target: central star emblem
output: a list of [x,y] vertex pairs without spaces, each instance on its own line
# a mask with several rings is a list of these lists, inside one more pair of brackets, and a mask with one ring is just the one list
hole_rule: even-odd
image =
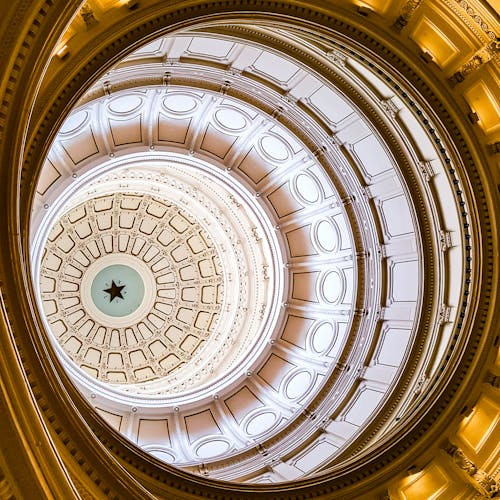
[[109,294],[109,301],[112,302],[115,298],[119,298],[124,299],[122,292],[123,288],[125,288],[125,285],[117,286],[113,279],[111,287],[104,290],[103,291]]

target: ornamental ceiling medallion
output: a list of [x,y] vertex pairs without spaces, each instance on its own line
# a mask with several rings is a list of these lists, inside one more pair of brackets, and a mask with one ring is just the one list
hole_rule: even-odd
[[[41,265],[41,297],[50,327],[64,353],[87,374],[122,391],[165,395],[191,390],[225,373],[247,354],[241,349],[232,349],[233,345],[247,346],[254,343],[254,336],[263,334],[260,321],[267,320],[272,307],[266,306],[265,298],[276,291],[270,246],[256,236],[266,232],[249,206],[235,214],[223,213],[224,205],[240,199],[239,195],[212,178],[211,188],[200,185],[200,173],[184,164],[182,172],[163,165],[155,195],[141,193],[140,189],[150,192],[152,182],[147,179],[156,169],[145,170],[135,166],[120,172],[121,188],[108,177],[95,181],[90,189],[104,194],[89,196],[89,188],[79,198],[85,200],[62,214],[49,232]],[[249,272],[249,266],[266,267],[266,277],[257,271]],[[130,184],[127,191],[122,190],[127,179]],[[188,177],[194,186],[186,184]]]

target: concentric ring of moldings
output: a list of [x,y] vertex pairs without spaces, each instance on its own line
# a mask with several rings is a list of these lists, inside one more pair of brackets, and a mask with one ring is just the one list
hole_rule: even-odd
[[[112,383],[128,383],[147,382],[173,373],[178,367],[187,363],[211,340],[223,300],[223,278],[220,259],[209,235],[188,213],[168,201],[149,196],[130,193],[121,193],[92,199],[70,210],[55,223],[49,235],[41,268],[40,284],[45,311],[53,333],[60,344],[73,361],[95,378]],[[147,266],[153,279],[144,284],[152,293],[154,298],[151,305],[138,320],[112,328],[112,323],[103,324],[88,311],[82,298],[81,284],[92,265],[106,258],[110,263],[119,262],[122,255],[131,256]]]
[[[202,460],[219,478],[236,479],[244,468],[247,474],[256,474],[262,466],[262,458],[252,445],[256,440],[269,443],[270,456],[278,459],[286,447],[290,456],[284,474],[277,471],[275,477],[296,477],[307,473],[300,464],[318,455],[329,461],[362,432],[368,420],[385,401],[412,340],[420,263],[415,246],[415,228],[410,205],[392,157],[379,137],[348,102],[331,90],[323,80],[317,78],[307,90],[296,91],[317,122],[302,114],[300,118],[308,124],[303,128],[318,133],[317,142],[331,140],[323,131],[325,123],[336,131],[335,139],[353,153],[348,162],[339,149],[328,147],[309,152],[295,136],[249,105],[226,95],[222,97],[203,88],[193,89],[171,84],[165,89],[131,90],[97,100],[110,118],[107,122],[82,122],[82,128],[61,136],[50,157],[54,166],[67,157],[72,144],[89,144],[88,152],[73,164],[81,176],[94,166],[102,152],[94,152],[88,139],[95,135],[97,144],[102,144],[101,133],[108,137],[114,153],[123,156],[148,146],[159,152],[171,148],[187,149],[190,154],[210,159],[228,170],[228,175],[249,186],[267,206],[286,244],[287,266],[290,285],[279,336],[248,374],[247,382],[241,381],[227,393],[218,391],[216,403],[185,407],[181,405],[155,412],[137,410],[128,436],[147,449],[157,447],[160,441],[171,443],[162,448],[165,457],[174,457],[175,464],[191,466]],[[379,267],[391,263],[390,288],[412,290],[413,296],[396,295],[382,324],[395,332],[396,323],[404,326],[397,356],[389,356],[389,366],[382,366],[375,357],[368,370],[363,367],[367,350],[375,349],[377,323],[374,313],[381,306],[372,290],[360,303],[370,311],[370,318],[356,318],[356,329],[349,330],[357,282],[378,291],[381,277]],[[364,224],[362,238],[375,256],[376,232],[372,221],[378,219],[392,258],[386,262],[362,262],[373,271],[370,276],[356,276],[349,222],[325,167],[335,172],[343,190],[354,194],[344,202]],[[128,123],[114,121],[109,106],[120,97]],[[378,210],[371,211],[357,177],[374,186],[370,193]],[[117,413],[100,396],[96,398],[103,416],[111,422]],[[58,191],[56,182],[40,195],[51,204]],[[303,418],[301,412],[312,400],[318,409],[313,418]],[[272,76],[274,65],[258,63],[259,77]],[[328,431],[320,440],[313,439],[317,430],[317,418]],[[268,427],[255,435],[253,416]],[[159,109],[158,119],[147,116],[142,109]],[[150,102],[125,106],[127,93],[131,102],[145,98]],[[301,445],[304,439],[314,440],[305,451]],[[236,122],[233,130],[227,120],[227,114]],[[83,109],[92,109],[96,104],[88,101]],[[389,191],[382,183],[390,177]],[[333,111],[330,106],[333,98],[338,105]],[[211,70],[210,77],[215,78],[217,70]],[[293,108],[296,121],[300,112]],[[159,431],[155,442],[151,436]]]
[[[134,234],[140,238],[145,246],[137,251],[146,252],[145,258],[163,276],[172,266],[165,268],[165,260],[154,248],[163,245],[175,253],[169,257],[179,261],[179,289],[175,297],[171,291],[167,300],[180,300],[175,318],[195,330],[202,325],[211,331],[211,339],[202,349],[198,349],[194,358],[178,366],[173,372],[153,381],[120,387],[122,400],[125,393],[147,395],[165,399],[170,394],[178,403],[186,398],[209,397],[212,391],[220,390],[246,369],[246,358],[258,356],[250,347],[258,345],[261,338],[271,336],[280,300],[270,300],[282,294],[283,281],[276,269],[281,258],[275,232],[265,213],[252,205],[256,199],[245,194],[245,189],[233,188],[229,178],[222,176],[206,163],[179,155],[149,153],[119,160],[108,159],[112,166],[101,165],[69,200],[65,199],[64,203],[86,203],[100,193],[128,192],[140,197],[154,191],[156,199],[167,200],[191,221],[199,222],[203,229],[196,238],[210,234],[216,256],[209,269],[224,267],[224,294],[215,295],[219,287],[212,276],[204,273],[208,260],[194,237],[178,220],[169,222],[168,214],[158,214],[159,222],[152,228],[146,227],[148,215],[132,220],[118,205],[114,216],[127,222],[129,241],[122,235],[123,244],[134,250]],[[218,312],[205,317],[203,311],[192,311],[194,298],[198,296],[204,308],[212,307],[204,297],[211,291],[221,305]],[[180,255],[181,237],[167,238],[177,224],[194,258]],[[90,384],[92,393],[103,389],[93,386],[91,380],[75,375],[85,384]],[[105,226],[120,240],[121,228]],[[150,233],[151,242],[144,244],[143,232]],[[189,274],[190,266],[195,266],[200,277]],[[169,278],[167,285],[175,289],[175,280]],[[182,280],[189,280],[188,287],[182,290]],[[194,391],[195,387],[205,387],[204,392]],[[158,332],[164,326],[152,323]],[[196,253],[203,257],[196,265]],[[251,202],[246,205],[242,202],[245,197]],[[171,324],[168,331],[179,327]],[[197,295],[190,288],[199,288]],[[182,343],[183,339],[177,338],[175,343]],[[50,223],[50,218],[45,221],[45,226]],[[160,285],[166,278],[159,278]],[[48,229],[41,229],[43,235]],[[121,253],[125,248],[117,248]]]
[[[326,18],[328,17],[320,15],[316,12],[312,12],[306,9],[301,9],[300,13],[301,19],[310,18],[319,23],[322,21],[330,26],[334,25],[340,28],[347,33],[347,30],[349,30],[349,34],[354,33],[361,38],[362,36],[366,42],[375,52],[383,53],[385,55],[390,55],[393,61],[402,65],[403,65],[399,60],[377,41],[375,42],[364,33],[358,32],[353,28],[342,22],[336,19]],[[356,470],[352,473],[351,478],[347,478],[344,476],[339,480],[333,483],[328,485],[324,484],[320,487],[322,491],[331,491],[340,488],[343,484],[347,488],[349,484],[359,479],[361,475],[365,476],[377,468],[371,464],[371,468],[364,468],[361,474]],[[99,56],[94,59],[86,66],[85,70],[82,69],[81,73],[75,78],[79,78],[82,80],[88,77],[87,73],[99,65],[101,61],[109,59],[109,51],[99,55]],[[156,24],[152,21],[146,28],[146,24],[140,29],[136,29],[133,36],[137,37],[139,33],[149,34],[149,32],[157,27],[165,25],[165,17],[160,19],[156,20]],[[30,47],[28,42],[24,44],[21,50],[24,52],[20,52],[18,60],[19,64],[14,65],[14,69],[12,72],[11,81],[15,82],[21,67],[23,66],[22,62],[25,60],[26,46]],[[454,126],[446,112],[441,104],[437,100],[432,104],[435,104],[438,112],[445,116],[445,120],[450,127]],[[129,43],[129,35],[127,32],[127,36],[122,37],[121,42],[116,42],[113,50],[117,51]],[[415,84],[415,88],[420,88],[424,87],[424,91],[428,91],[422,83],[412,72],[409,77]],[[288,6],[284,7],[275,3],[274,5],[277,10],[282,8],[288,15],[292,11],[296,12],[293,7]],[[158,476],[157,468],[152,467],[152,468],[148,470],[147,474],[151,476]],[[477,180],[477,185],[478,197],[482,197],[482,187],[479,178]],[[40,14],[36,19],[38,24],[33,23],[32,28],[36,34],[40,26],[39,18]],[[48,414],[48,411],[52,412],[54,406],[57,406],[57,401],[52,400],[52,406],[49,406],[50,410],[46,410],[47,406],[41,406]],[[436,419],[434,412],[431,417],[429,417],[425,423],[427,425],[432,422]],[[108,439],[107,444],[111,449],[116,450],[116,444],[117,443],[113,442],[113,446],[109,446],[109,435],[104,440]],[[134,466],[140,461],[136,457],[128,458],[129,463],[135,459]],[[276,497],[283,495],[288,495],[288,490],[286,493],[280,492],[275,491]],[[476,170],[473,164],[466,170],[473,171],[476,175]],[[464,144],[460,147],[466,156],[468,153]],[[44,142],[45,134],[41,133],[39,137],[40,142]],[[47,3],[43,6],[50,11],[50,7],[52,7],[52,4]],[[410,446],[413,444],[414,440],[408,440],[406,446]],[[39,387],[34,390],[38,391],[38,394],[43,394],[43,391]],[[140,464],[141,471],[144,471],[144,460]],[[478,328],[477,335],[481,334],[482,327]],[[320,494],[318,490],[314,490],[311,494]],[[64,93],[59,92],[55,92],[54,94],[59,96]],[[452,131],[456,131],[456,135],[461,135],[456,128]],[[198,488],[196,486],[192,486],[192,492]],[[53,113],[53,116],[60,116],[60,113]],[[48,122],[50,125],[50,118],[45,122],[44,127]],[[486,206],[483,210],[487,214],[487,210]],[[60,422],[56,419],[57,424],[58,427],[60,424]],[[66,96],[71,94],[69,92],[65,92]],[[390,459],[384,459],[384,464]],[[35,157],[40,157],[40,155],[35,155]],[[487,257],[492,257],[489,253]],[[28,361],[24,361],[25,362],[28,366]],[[81,57],[85,57],[84,53]],[[54,105],[54,109],[58,106]],[[194,11],[189,13],[189,14],[194,13]],[[74,80],[71,84],[74,85]],[[54,414],[51,414],[52,419]],[[30,370],[31,372],[31,366],[29,366]],[[34,377],[33,374],[29,376]],[[101,484],[101,477],[99,481]],[[70,77],[74,77],[71,74]],[[33,386],[37,386],[34,383]],[[56,424],[53,424],[55,428]],[[104,480],[102,482],[104,485]],[[472,351],[475,352],[475,349]],[[472,359],[472,356],[469,358]],[[153,480],[150,481],[153,483]],[[468,160],[470,159],[468,156]],[[83,63],[82,66],[83,69]],[[391,457],[392,460],[392,454]]]
[[[378,263],[371,262],[380,258],[385,277],[382,284],[378,273],[358,277],[366,288],[382,289],[384,294],[380,304],[369,302],[380,311],[359,309],[361,339],[356,340],[335,326],[332,333],[321,322],[307,330],[307,346],[317,353],[337,352],[341,382],[329,392],[324,390],[321,397],[334,402],[328,409],[321,401],[314,401],[321,410],[310,418],[289,418],[290,425],[281,433],[299,448],[306,436],[312,438],[316,429],[315,418],[319,418],[326,434],[288,460],[285,467],[278,467],[265,478],[290,477],[310,473],[303,467],[317,456],[329,461],[361,432],[369,416],[385,406],[385,397],[401,370],[412,344],[419,297],[417,285],[422,276],[418,233],[410,198],[418,198],[418,193],[410,197],[393,155],[398,145],[387,146],[368,122],[335,92],[326,88],[300,97],[301,103],[315,119],[307,124],[315,131],[318,124],[334,129],[333,139],[327,135],[319,135],[329,146],[313,151],[325,169],[343,179],[342,190],[353,194],[342,200],[361,222],[361,239],[365,238],[367,253],[358,255],[368,268],[377,268]],[[329,196],[321,167],[307,156],[301,169],[298,162],[290,170],[278,168],[300,157],[278,127],[266,130],[264,136],[253,135],[256,154],[262,172],[237,162],[252,142],[248,140],[252,117],[250,113],[234,115],[239,123],[233,130],[223,119],[228,108],[235,109],[233,97],[225,95],[225,103],[212,96],[218,110],[206,114],[206,121],[196,119],[195,110],[206,103],[209,93],[203,83],[196,90],[191,89],[195,104],[174,109],[166,106],[164,111],[169,120],[185,119],[187,134],[167,137],[156,135],[156,124],[152,128],[152,146],[158,150],[176,145],[192,154],[209,157],[227,167],[231,175],[249,184],[272,210],[277,225],[287,240],[292,291],[286,304],[288,321],[290,314],[304,318],[304,309],[323,305],[340,306],[344,296],[352,296],[344,265],[353,257],[336,240],[344,221],[340,202]],[[208,429],[211,421],[216,423],[206,435],[196,435],[175,459],[176,464],[198,462],[198,446],[207,461],[214,460],[213,466],[204,466],[220,477],[235,479],[247,465],[247,474],[257,473],[262,462],[259,456],[251,463],[235,455],[224,461],[223,455],[246,449],[227,416],[219,420],[220,405],[215,403],[212,409],[200,408],[196,414],[190,409],[177,408],[179,418],[193,422],[193,415],[207,415],[202,426]],[[249,385],[260,385],[259,377],[275,391],[282,418],[288,418],[287,403],[302,399],[302,395],[288,385],[287,380],[316,380],[313,371],[295,373],[293,364],[299,351],[289,352],[280,341],[275,343],[270,356],[256,373],[249,373]],[[136,124],[133,140],[127,145],[118,140],[111,145],[114,152],[126,155],[131,144],[136,144],[138,148],[147,146],[147,135],[137,128],[144,125],[135,114],[141,107],[129,107],[131,122]],[[270,441],[270,455],[277,461],[284,448],[272,440],[283,430],[283,426],[269,424],[274,435],[263,433],[258,437]],[[260,77],[281,85],[285,83],[274,75],[272,66],[265,67],[261,62],[253,68]],[[335,253],[333,268],[326,273],[317,257],[326,251]],[[177,97],[188,94],[185,88],[171,84],[164,93]],[[177,417],[169,418],[156,418],[169,428],[178,426]],[[273,379],[272,370],[279,366],[288,366],[282,378]],[[322,344],[312,332],[321,329],[330,337]],[[209,70],[206,77],[216,88],[217,70]],[[292,106],[286,109],[287,119],[297,119],[298,111]],[[76,172],[86,173],[85,159],[77,163]],[[349,307],[339,307],[339,316],[349,317]],[[232,448],[221,444],[231,432]],[[333,98],[338,105],[333,112],[327,105]],[[264,406],[262,421],[272,421]],[[349,393],[348,387],[358,387],[355,393]],[[273,92],[264,93],[269,103]],[[343,340],[351,349],[341,349]],[[361,186],[356,183],[356,177],[362,179]],[[212,452],[207,451],[211,441],[213,445]],[[397,354],[390,351],[397,344]],[[266,163],[278,167],[270,170]],[[326,214],[326,206],[334,210]],[[373,337],[378,345],[369,343]],[[455,223],[450,216],[450,228]]]

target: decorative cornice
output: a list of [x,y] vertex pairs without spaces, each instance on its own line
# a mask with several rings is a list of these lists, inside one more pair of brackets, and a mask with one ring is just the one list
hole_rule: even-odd
[[493,30],[491,30],[489,26],[482,18],[473,8],[468,1],[464,0],[455,0],[459,5],[474,21],[487,35],[490,39],[494,40],[497,36]]

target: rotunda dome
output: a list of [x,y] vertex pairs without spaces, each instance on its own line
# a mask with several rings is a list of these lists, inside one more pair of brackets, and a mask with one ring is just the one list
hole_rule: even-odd
[[[409,354],[418,342],[423,266],[419,226],[408,185],[385,141],[356,103],[331,82],[280,52],[223,35],[181,33],[156,40],[129,56],[104,77],[115,91],[100,95],[103,79],[90,89],[64,123],[48,154],[49,167],[63,173],[45,191],[34,216],[33,254],[47,326],[63,362],[79,387],[110,422],[134,410],[126,435],[155,456],[197,472],[201,465],[217,478],[261,481],[270,442],[273,456],[296,455],[293,468],[274,474],[274,482],[307,474],[331,460],[379,419],[385,402],[405,372]],[[140,82],[139,74],[165,77],[164,61],[179,54],[182,61],[170,66],[166,87]],[[217,93],[212,82],[228,77],[210,62],[230,58],[233,75]],[[318,424],[327,431],[304,454],[302,442],[317,431]],[[270,111],[268,103],[279,99],[278,111]],[[378,239],[379,226],[385,236],[384,251]],[[344,154],[344,143],[351,143],[352,157]],[[415,365],[404,376],[416,378]],[[290,123],[278,120],[281,115],[290,115]],[[284,97],[272,85],[287,89]],[[239,88],[230,96],[225,87]],[[235,72],[246,61],[241,76]]]
[[406,76],[360,44],[313,20],[243,13],[228,24],[224,15],[209,16],[191,27],[182,14],[178,25],[149,26],[143,42],[134,34],[133,51],[125,42],[113,62],[68,108],[45,150],[31,205],[29,241],[31,284],[40,315],[40,335],[61,380],[107,453],[130,465],[153,494],[165,493],[158,483],[174,477],[221,492],[223,487],[243,498],[267,496],[285,499],[293,487],[300,495],[328,495],[359,480],[370,482],[404,460],[434,420],[444,426],[445,392],[460,390],[449,381],[458,373],[475,308],[477,259],[482,250],[473,224],[476,214],[463,173],[464,161],[457,146],[413,74]]

